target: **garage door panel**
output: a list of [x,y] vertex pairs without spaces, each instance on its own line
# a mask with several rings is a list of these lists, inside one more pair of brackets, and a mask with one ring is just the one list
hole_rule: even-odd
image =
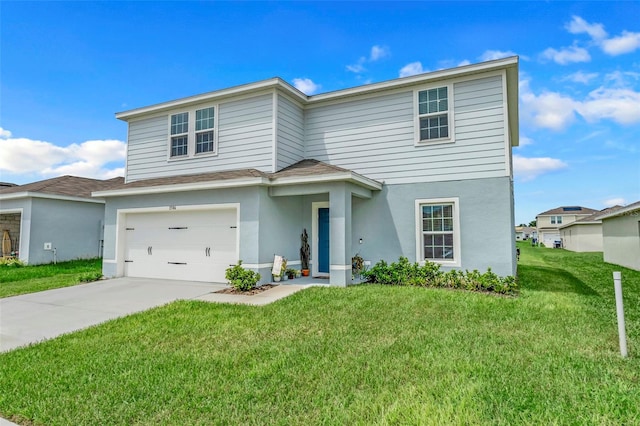
[[125,245],[125,275],[129,276],[212,282],[224,282],[225,269],[237,262],[237,209],[220,209],[218,210],[179,211],[146,213],[131,213],[126,216]]

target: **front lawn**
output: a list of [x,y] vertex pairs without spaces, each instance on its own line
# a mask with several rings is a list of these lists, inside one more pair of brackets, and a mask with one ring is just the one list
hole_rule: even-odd
[[40,265],[17,267],[19,266],[0,266],[0,298],[30,293],[79,284],[84,277],[95,277],[100,274],[102,267],[102,259],[92,259],[78,260]]
[[[560,250],[533,248],[523,243],[520,264],[520,296],[507,297],[440,289],[365,285],[346,288],[311,288],[274,304],[258,307],[181,301],[29,347],[0,355],[0,414],[22,424],[126,425],[131,424],[427,424],[638,424],[640,420],[640,273],[602,263],[601,254],[577,254]],[[611,270],[623,270],[630,358],[622,359],[619,354]]]

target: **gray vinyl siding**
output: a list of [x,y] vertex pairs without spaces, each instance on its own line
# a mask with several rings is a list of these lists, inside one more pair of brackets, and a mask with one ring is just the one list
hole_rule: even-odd
[[302,106],[279,94],[278,98],[277,133],[277,169],[279,170],[304,159],[304,112]]
[[[168,160],[169,115],[180,110],[130,122],[127,156],[127,181],[132,182],[137,180],[170,176],[174,175],[202,173],[228,170],[253,168],[270,173],[272,165],[273,135],[273,110],[272,93],[241,100],[220,103],[216,111],[218,117],[217,130],[218,153],[214,156],[209,155],[173,160]],[[196,108],[211,106],[210,104],[204,104]],[[190,147],[195,141],[189,140]],[[190,117],[190,127],[194,119]]]
[[382,180],[389,184],[417,182],[428,182],[509,176],[506,155],[506,139],[502,78],[500,75],[453,83],[453,94],[454,118],[453,131],[455,142],[447,143],[415,145],[414,89],[405,91],[308,109],[305,122],[306,156],[355,171],[373,179]]

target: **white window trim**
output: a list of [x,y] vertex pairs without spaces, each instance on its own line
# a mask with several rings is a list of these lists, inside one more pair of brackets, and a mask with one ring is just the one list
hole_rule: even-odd
[[448,203],[453,204],[453,232],[454,260],[428,260],[431,262],[437,263],[443,266],[456,267],[461,267],[461,262],[462,256],[460,239],[461,237],[460,218],[459,197],[452,197],[449,198],[415,199],[415,205],[416,261],[422,265],[426,264],[424,256],[422,221],[422,211],[421,206],[427,204],[439,204]]
[[[207,104],[194,107],[170,111],[167,117],[168,140],[167,141],[167,162],[181,161],[190,159],[214,156],[218,156],[218,128],[219,104]],[[214,128],[212,129],[214,141],[213,151],[200,153],[196,153],[196,110],[206,109],[214,107]],[[187,155],[171,157],[171,142],[172,138],[171,131],[171,116],[179,113],[188,113],[187,151]],[[206,131],[202,130],[197,133]]]
[[[414,136],[414,146],[429,146],[452,143],[455,143],[454,114],[454,100],[453,83],[447,84],[436,84],[420,87],[414,90],[413,97]],[[433,139],[421,141],[420,138],[420,128],[419,99],[419,92],[442,87],[447,87],[448,99],[448,111],[447,109],[448,121],[449,137],[445,138]]]

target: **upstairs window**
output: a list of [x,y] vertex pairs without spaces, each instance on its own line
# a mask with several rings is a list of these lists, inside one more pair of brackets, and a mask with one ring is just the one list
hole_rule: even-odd
[[171,148],[170,157],[176,157],[188,155],[188,113],[182,113],[171,115]]
[[196,110],[196,154],[214,151],[214,107]]
[[418,106],[419,136],[419,142],[425,142],[437,140],[450,139],[449,108],[449,87],[442,87],[419,91],[417,96]]
[[169,142],[169,159],[189,158],[197,155],[212,154],[216,154],[217,149],[216,140],[216,124],[215,107],[206,107],[208,108],[195,109],[170,115],[169,128],[170,137]]
[[551,224],[562,224],[562,216],[551,216]]

